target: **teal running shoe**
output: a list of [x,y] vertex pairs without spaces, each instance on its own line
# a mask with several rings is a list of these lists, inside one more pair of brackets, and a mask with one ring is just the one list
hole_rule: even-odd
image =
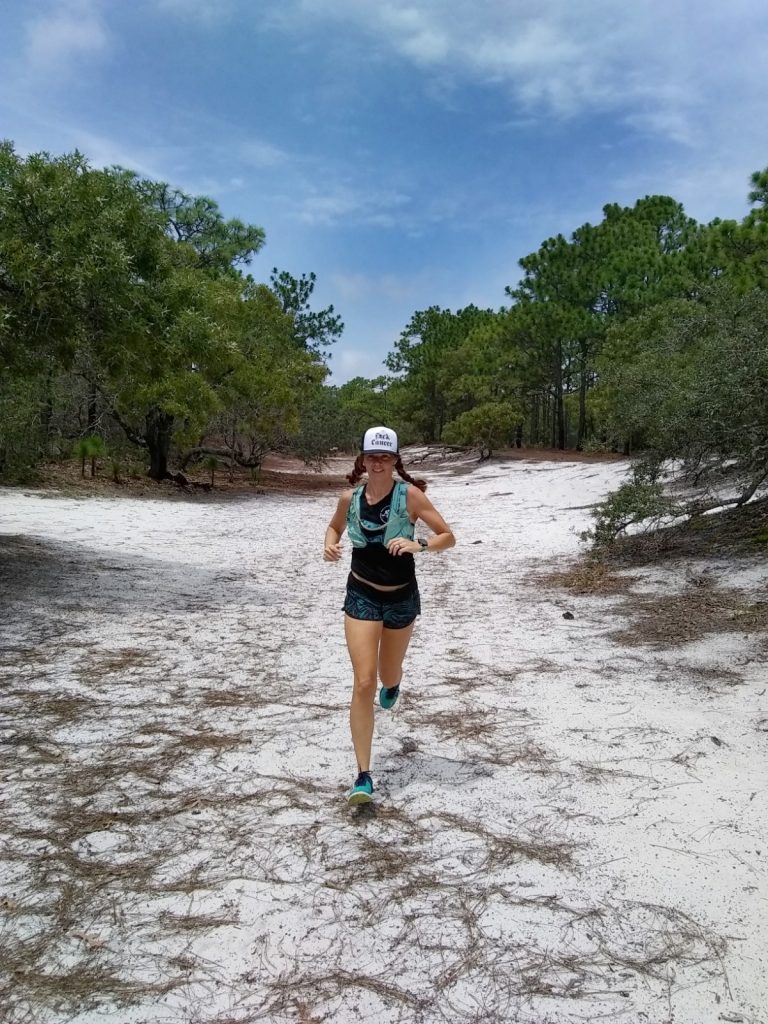
[[387,688],[382,686],[379,695],[379,703],[382,708],[388,710],[394,706],[398,699],[400,690],[399,683],[397,687]]
[[369,803],[373,800],[373,783],[369,772],[360,772],[347,798],[349,805],[357,805]]

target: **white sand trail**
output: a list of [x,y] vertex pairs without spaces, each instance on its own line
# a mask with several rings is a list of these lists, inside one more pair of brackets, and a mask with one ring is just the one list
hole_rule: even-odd
[[[619,599],[570,597],[524,582],[531,569],[576,554],[590,504],[617,484],[626,469],[618,464],[517,462],[482,467],[468,475],[430,471],[430,496],[457,533],[456,549],[417,560],[424,609],[409,654],[401,704],[394,715],[377,710],[374,771],[378,803],[374,812],[350,812],[342,798],[355,770],[347,726],[350,675],[340,612],[347,566],[322,563],[319,552],[334,496],[278,496],[182,502],[66,498],[8,489],[0,491],[2,821],[0,998],[12,1022],[246,1022],[575,1022],[605,1020],[675,1024],[768,1021],[766,673],[755,636],[723,633],[672,649],[621,644],[612,634],[624,624]],[[732,586],[765,587],[768,568],[742,565],[717,569]],[[637,588],[675,590],[687,569],[673,564],[644,574]]]

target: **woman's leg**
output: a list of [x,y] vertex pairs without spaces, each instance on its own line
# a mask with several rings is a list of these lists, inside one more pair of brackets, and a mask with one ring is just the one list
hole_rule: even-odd
[[400,684],[402,676],[402,665],[414,628],[415,622],[406,627],[397,629],[383,628],[378,653],[378,674],[383,685],[387,688],[393,688]]
[[354,683],[350,714],[350,727],[359,771],[369,771],[374,723],[373,705],[377,687],[377,666],[383,626],[381,621],[358,620],[345,615],[345,636],[354,674]]

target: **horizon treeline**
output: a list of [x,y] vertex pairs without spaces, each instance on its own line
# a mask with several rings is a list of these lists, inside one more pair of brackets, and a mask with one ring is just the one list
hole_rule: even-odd
[[154,479],[202,458],[256,469],[267,451],[291,451],[306,459],[320,458],[334,447],[349,451],[372,421],[397,425],[403,441],[479,447],[483,456],[508,445],[643,452],[640,487],[655,488],[663,460],[675,459],[700,475],[726,463],[752,494],[768,474],[768,302],[768,169],[752,174],[745,219],[698,224],[671,196],[646,196],[630,207],[606,204],[601,221],[549,239],[519,261],[521,277],[506,288],[506,304],[497,309],[431,307],[414,313],[386,359],[386,373],[374,379],[356,378],[341,386],[327,386],[327,350],[344,329],[333,307],[317,311],[310,306],[316,275],[273,270],[269,282],[257,283],[245,270],[266,242],[262,228],[224,218],[215,202],[117,168],[94,170],[81,154],[20,156],[5,142],[0,156],[0,479],[20,478],[39,462],[95,451],[140,453]]

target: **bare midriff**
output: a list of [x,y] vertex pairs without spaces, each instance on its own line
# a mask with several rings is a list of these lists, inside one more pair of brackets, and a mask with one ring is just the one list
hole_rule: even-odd
[[409,583],[407,583],[395,586],[386,586],[373,583],[367,580],[352,571],[351,575],[356,579],[368,586],[380,591],[386,592],[390,592],[399,590],[409,586]]

